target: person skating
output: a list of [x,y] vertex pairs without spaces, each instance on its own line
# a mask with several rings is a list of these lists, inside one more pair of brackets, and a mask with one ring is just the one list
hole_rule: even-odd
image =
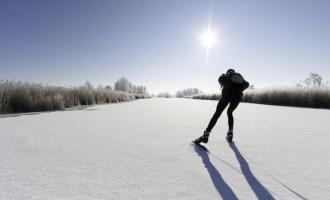
[[240,102],[243,94],[243,91],[249,87],[249,82],[245,81],[242,75],[238,73],[236,73],[234,69],[228,69],[226,73],[221,75],[218,80],[219,84],[221,85],[222,91],[221,97],[218,103],[216,110],[207,127],[202,136],[193,141],[196,143],[207,143],[210,133],[224,110],[227,106],[229,104],[227,111],[228,119],[228,123],[229,129],[227,133],[227,140],[232,143],[233,135],[233,124],[234,126],[233,111],[236,109]]

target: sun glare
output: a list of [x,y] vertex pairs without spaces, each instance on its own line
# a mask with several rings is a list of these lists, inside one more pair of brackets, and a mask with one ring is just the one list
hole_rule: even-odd
[[204,47],[206,50],[206,59],[208,62],[211,47],[213,47],[217,45],[218,41],[218,34],[214,31],[210,30],[212,29],[210,28],[202,34],[200,38],[202,47]]
[[217,36],[216,32],[209,30],[205,32],[201,35],[201,45],[206,48],[210,48],[216,45],[217,43]]

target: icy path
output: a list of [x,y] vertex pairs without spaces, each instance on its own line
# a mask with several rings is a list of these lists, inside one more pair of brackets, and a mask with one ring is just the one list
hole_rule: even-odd
[[206,146],[211,153],[191,145],[191,140],[201,134],[214,111],[218,102],[186,99],[160,99],[156,98],[125,103],[90,107],[84,110],[45,113],[14,117],[0,118],[0,199],[8,200],[35,199],[139,199],[143,200],[168,199],[205,200],[222,199],[318,199],[322,200],[330,198],[330,110],[323,110],[283,107],[249,104],[241,104],[235,114],[235,145],[229,146],[225,140],[226,123],[226,112],[220,119],[212,134],[209,142]]

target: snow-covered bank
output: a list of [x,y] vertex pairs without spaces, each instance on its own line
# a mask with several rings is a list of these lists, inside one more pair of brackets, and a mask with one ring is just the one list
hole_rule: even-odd
[[225,140],[226,126],[226,115],[222,116],[214,130],[207,146],[209,153],[191,145],[191,140],[200,135],[214,111],[217,101],[201,101],[189,99],[164,99],[154,98],[119,104],[102,105],[74,111],[42,113],[37,115],[24,115],[16,117],[0,118],[0,199],[147,199],[217,199],[234,197],[247,200],[260,198],[289,199],[327,199],[330,195],[328,188],[330,184],[330,141],[329,110],[308,109],[261,105],[242,103],[235,114],[235,146],[229,146]]

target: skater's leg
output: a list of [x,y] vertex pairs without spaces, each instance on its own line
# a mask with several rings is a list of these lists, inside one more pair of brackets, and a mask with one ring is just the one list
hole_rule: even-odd
[[233,111],[236,109],[240,102],[240,98],[238,98],[234,99],[234,100],[230,102],[229,108],[227,109],[228,121],[229,130],[233,131],[231,130],[233,130],[234,120],[233,115]]
[[231,99],[229,107],[227,110],[228,119],[228,123],[229,129],[227,133],[227,138],[228,142],[230,142],[231,143],[233,139],[233,127],[234,123],[233,112],[237,107],[240,102],[240,98],[234,98],[232,99]]
[[223,111],[229,103],[229,101],[225,98],[221,97],[221,99],[220,99],[218,104],[217,107],[216,111],[210,121],[206,129],[206,132],[211,132],[211,131],[215,125],[218,119]]

